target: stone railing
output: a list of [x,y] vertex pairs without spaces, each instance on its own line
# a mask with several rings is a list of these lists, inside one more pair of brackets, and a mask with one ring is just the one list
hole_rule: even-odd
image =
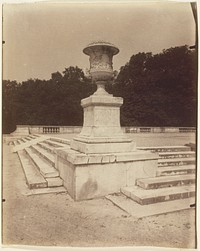
[[44,126],[42,129],[43,133],[60,133],[60,127],[51,126],[49,127],[50,126],[46,127]]
[[124,132],[127,133],[194,133],[196,132],[196,128],[194,127],[125,127]]
[[[17,125],[17,127],[16,131],[11,134],[14,135],[18,135],[39,134],[63,134],[68,133],[77,134],[81,132],[82,126],[51,126],[23,125]],[[194,127],[122,127],[123,132],[126,133],[194,133],[196,132],[196,128]]]
[[80,127],[78,126],[29,126],[29,130],[31,134],[55,134],[72,133],[80,133],[80,132],[82,128],[80,125]]

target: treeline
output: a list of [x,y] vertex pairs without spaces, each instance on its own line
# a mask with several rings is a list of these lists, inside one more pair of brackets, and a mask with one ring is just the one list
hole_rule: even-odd
[[[107,90],[115,96],[120,96],[124,98],[124,103],[121,109],[121,125],[138,126],[196,126],[197,84],[197,60],[195,51],[191,51],[186,45],[165,50],[161,53],[154,55],[151,53],[139,53],[131,57],[129,62],[120,69],[119,73],[113,82],[107,84]],[[3,117],[3,133],[9,133],[15,130],[17,124],[38,125],[82,125],[83,121],[83,111],[79,101],[95,92],[96,87],[80,68],[71,66],[65,69],[62,74],[59,72],[52,73],[50,80],[30,79],[21,83],[14,81],[4,80],[2,89],[3,93],[3,109],[2,113]]]

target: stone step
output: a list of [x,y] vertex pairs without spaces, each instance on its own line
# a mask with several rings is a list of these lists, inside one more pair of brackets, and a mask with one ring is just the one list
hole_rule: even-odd
[[33,164],[29,158],[24,150],[20,150],[22,151],[18,151],[18,155],[21,162],[22,166],[25,176],[27,185],[28,185],[29,189],[44,188],[46,188],[48,183],[47,182],[44,178],[40,173],[36,166]]
[[159,153],[159,157],[164,158],[162,159],[169,158],[186,158],[195,157],[196,155],[197,154],[193,151],[184,151],[178,152],[179,151],[175,152],[163,152]]
[[32,134],[34,135],[30,135],[35,138],[41,137],[41,135],[37,134]]
[[37,144],[38,145],[32,145],[31,148],[32,149],[40,156],[46,160],[51,166],[55,167],[55,158],[54,154],[51,153],[45,150],[45,149],[41,147]]
[[58,187],[63,186],[63,181],[60,177],[56,177],[54,178],[46,178],[47,184],[48,182],[48,187]]
[[12,145],[11,146],[15,144],[13,143],[15,142],[12,141],[8,142],[8,145]]
[[186,175],[179,175],[167,176],[163,176],[151,178],[139,179],[138,179],[135,184],[144,189],[155,189],[167,187],[177,186],[194,184],[196,180],[194,174],[188,174]]
[[114,195],[110,195],[106,196],[107,199],[120,208],[124,211],[125,211],[130,215],[138,219],[146,217],[152,216],[174,212],[184,210],[196,210],[190,206],[195,203],[195,197],[191,197],[186,199],[175,200],[157,203],[145,205],[141,205],[131,199],[127,198],[125,195],[121,194],[112,194]]
[[33,139],[29,136],[26,136],[25,139],[29,141]]
[[33,145],[35,145],[40,142],[42,142],[47,139],[49,138],[46,136],[42,136],[37,138],[36,138],[26,142],[27,143],[20,144],[16,146],[13,148],[13,152],[16,152],[24,149],[29,147]]
[[20,144],[26,143],[21,139],[18,139],[17,142]]
[[176,175],[187,174],[191,174],[196,172],[196,166],[194,165],[185,165],[181,166],[175,166],[159,167],[157,170],[156,175],[159,176]]
[[191,185],[189,186],[169,187],[165,188],[157,189],[146,190],[139,187],[138,186],[128,187],[121,188],[121,192],[136,202],[142,205],[146,205],[150,204],[163,202],[175,200],[184,199],[192,197],[195,197],[195,185]]
[[56,137],[51,137],[50,140],[53,141],[64,144],[69,145],[70,145],[70,140],[66,139],[64,139]]
[[159,159],[158,162],[158,167],[169,166],[182,165],[186,165],[195,164],[196,161],[194,157],[190,158],[175,158],[163,159]]
[[[62,186],[58,187],[51,187],[38,189],[34,189],[30,190],[23,195],[29,196],[36,195],[49,194],[53,194],[66,193],[67,195],[67,190]],[[70,196],[69,199],[71,199]]]
[[43,142],[37,144],[39,145],[39,146],[43,148],[49,152],[53,154],[55,153],[55,147],[51,146],[47,143]]
[[52,141],[52,137],[50,141],[50,139],[44,141],[44,143],[50,144],[49,145],[57,148],[60,147],[66,147],[67,145],[68,144],[61,143],[54,141]]
[[157,146],[153,146],[151,147],[138,147],[137,149],[141,150],[145,150],[155,152],[173,152],[178,151],[176,152],[185,151],[190,151],[191,149],[190,147],[186,146],[159,146],[155,147]]
[[27,142],[26,138],[21,138],[21,140],[23,143]]
[[44,178],[57,177],[59,176],[59,174],[57,170],[52,166],[44,159],[40,158],[40,157],[33,149],[29,148],[25,148],[25,150],[29,156],[30,158],[37,167]]
[[184,145],[191,148],[191,151],[195,151],[196,153],[196,143],[189,143]]
[[13,140],[13,145],[16,146],[18,146],[20,143],[19,144],[17,140],[15,140],[14,142]]
[[36,135],[30,135],[27,137],[33,138],[31,139],[36,139],[37,137],[41,137],[39,135],[35,136]]

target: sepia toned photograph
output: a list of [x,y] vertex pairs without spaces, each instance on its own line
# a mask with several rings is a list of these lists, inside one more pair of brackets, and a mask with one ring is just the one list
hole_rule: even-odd
[[197,105],[198,55],[197,2],[175,1],[123,1],[96,1],[71,2],[42,2],[6,3],[2,4],[2,201],[2,247],[9,247],[76,247],[95,248],[140,247],[190,249],[197,249]]

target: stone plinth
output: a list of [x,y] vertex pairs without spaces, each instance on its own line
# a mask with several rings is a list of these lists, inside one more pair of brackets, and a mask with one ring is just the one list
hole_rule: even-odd
[[81,133],[71,141],[70,147],[67,149],[57,150],[56,167],[58,170],[66,188],[70,195],[75,200],[81,200],[104,196],[113,193],[119,192],[121,187],[131,186],[135,185],[137,178],[156,177],[158,155],[146,151],[136,150],[136,144],[129,138],[123,132],[120,125],[120,107],[124,99],[114,97],[108,94],[100,95],[98,89],[96,93],[83,100],[81,104],[84,110],[84,124]]
[[122,152],[135,151],[136,147],[132,140],[127,137],[123,132],[120,125],[120,107],[123,103],[123,99],[119,97],[114,97],[108,94],[103,95],[99,95],[98,92],[80,102],[84,110],[84,122],[83,127],[81,133],[77,137],[72,140],[71,145],[72,149],[86,154],[91,153],[111,153]]
[[86,154],[70,149],[57,150],[56,153],[57,158],[56,163],[56,167],[58,170],[66,188],[71,197],[75,200],[81,200],[94,198],[104,196],[113,193],[119,192],[121,187],[131,186],[135,185],[137,179],[141,178],[156,177],[157,163],[158,158],[157,154],[150,153],[146,151],[140,151],[104,154]]

